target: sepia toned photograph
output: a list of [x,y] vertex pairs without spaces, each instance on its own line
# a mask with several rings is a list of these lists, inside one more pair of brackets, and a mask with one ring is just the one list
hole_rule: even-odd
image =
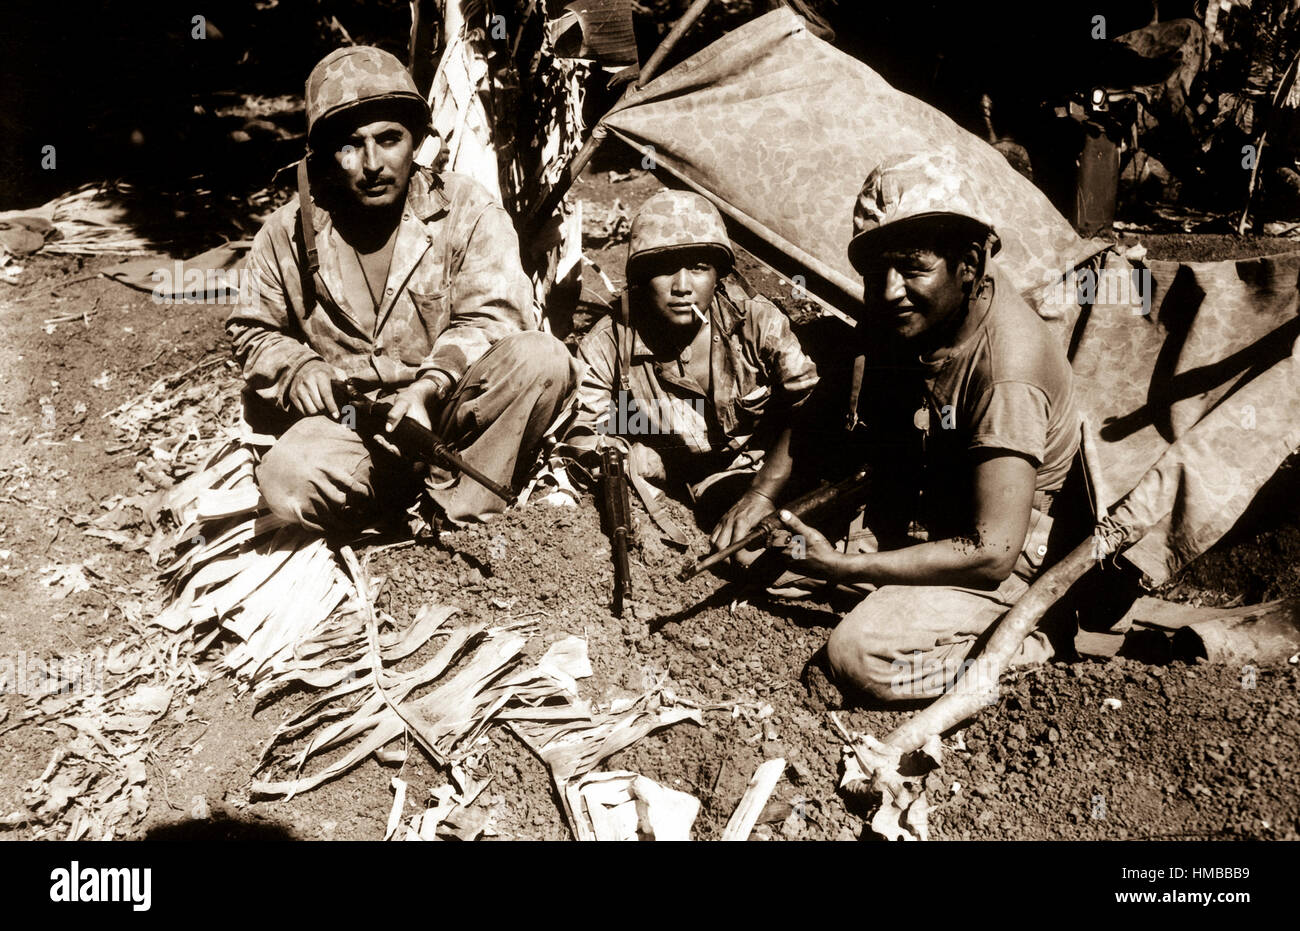
[[[9,0],[0,46],[0,840],[1110,842],[1099,901],[1248,904],[1251,872],[1224,841],[1300,841],[1300,2],[1293,0],[1065,0],[1046,4],[809,0],[218,0],[203,4]],[[150,904],[149,875],[56,853],[49,901]],[[1204,858],[1122,857],[1146,841],[1206,841]]]

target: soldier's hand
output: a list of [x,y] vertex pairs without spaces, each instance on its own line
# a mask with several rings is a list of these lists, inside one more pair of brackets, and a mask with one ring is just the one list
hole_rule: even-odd
[[404,417],[408,417],[415,422],[428,429],[432,429],[430,409],[447,394],[447,385],[443,379],[426,376],[417,380],[401,390],[394,396],[392,406],[385,423],[385,432],[390,433]]
[[334,368],[322,360],[315,360],[305,364],[298,370],[288,393],[288,400],[293,409],[305,416],[327,413],[336,420],[339,418],[339,410],[335,400],[331,383],[336,374]]
[[710,541],[715,551],[723,549],[747,535],[775,506],[773,501],[760,493],[750,490],[745,493],[722,517],[710,535]]
[[833,580],[843,574],[845,556],[837,550],[823,534],[803,522],[789,511],[784,509],[779,512],[779,518],[788,531],[776,530],[769,540],[769,546],[780,550],[792,567],[805,574],[822,579]]

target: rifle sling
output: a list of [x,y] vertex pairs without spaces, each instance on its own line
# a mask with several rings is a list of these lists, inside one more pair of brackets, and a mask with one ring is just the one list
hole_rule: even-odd
[[302,235],[303,254],[300,272],[300,282],[303,301],[304,317],[311,315],[315,305],[315,275],[319,267],[319,262],[315,236],[307,157],[303,157],[297,164],[297,191],[300,227]]
[[680,546],[687,547],[689,542],[685,535],[668,514],[661,500],[662,496],[653,489],[646,480],[639,475],[634,468],[628,467],[627,476],[653,521],[672,541]]
[[859,416],[859,402],[864,379],[866,358],[864,353],[858,353],[854,359],[845,428],[849,431],[853,431],[861,422]]

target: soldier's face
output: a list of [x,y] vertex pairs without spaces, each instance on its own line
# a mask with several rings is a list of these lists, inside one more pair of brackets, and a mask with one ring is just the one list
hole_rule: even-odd
[[702,254],[689,251],[674,251],[647,259],[646,274],[643,285],[651,318],[661,325],[673,327],[688,327],[699,323],[693,304],[703,314],[712,302],[717,282],[717,268]]
[[404,200],[413,165],[414,141],[411,131],[402,123],[388,120],[378,120],[357,126],[340,139],[333,155],[342,175],[343,185],[359,207],[367,208],[387,207]]
[[973,271],[962,261],[952,264],[944,257],[927,248],[918,247],[884,251],[864,269],[864,302],[866,322],[885,328],[905,339],[914,339],[949,322],[964,304],[967,294],[966,284],[973,278]]

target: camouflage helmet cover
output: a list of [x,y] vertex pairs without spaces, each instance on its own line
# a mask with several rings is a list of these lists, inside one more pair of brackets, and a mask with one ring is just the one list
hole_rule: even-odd
[[734,262],[734,253],[720,213],[708,199],[696,192],[664,190],[647,199],[631,221],[627,270],[629,279],[634,278],[634,269],[647,257],[684,248],[703,248],[714,252],[720,275],[729,271]]
[[855,269],[862,271],[865,259],[894,236],[918,225],[942,220],[970,226],[977,237],[984,237],[989,256],[999,251],[1000,243],[989,215],[954,158],[945,152],[908,155],[886,160],[870,172],[856,201],[853,216],[853,237],[848,248],[848,256]]
[[399,60],[389,53],[374,47],[357,46],[336,49],[315,65],[307,80],[305,96],[309,143],[316,137],[318,127],[339,114],[364,103],[382,100],[408,102],[422,124],[412,128],[427,128],[430,113],[427,102],[419,92],[410,74]]

